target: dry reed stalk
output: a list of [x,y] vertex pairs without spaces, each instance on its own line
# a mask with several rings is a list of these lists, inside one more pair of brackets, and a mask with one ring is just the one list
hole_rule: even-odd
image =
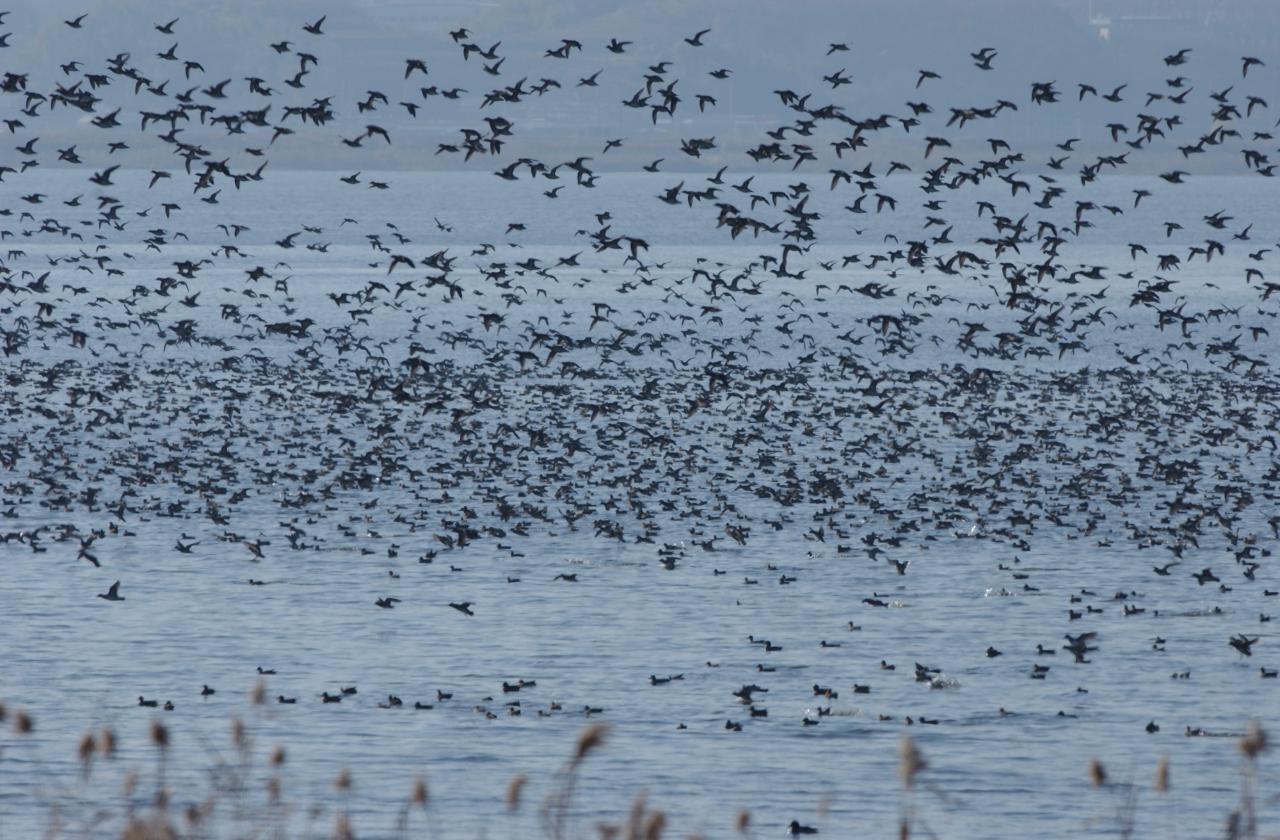
[[[418,776],[414,779],[409,797],[400,810],[397,820],[398,829],[402,837],[408,837],[410,813],[415,807],[421,809],[426,815],[429,801],[429,793],[426,781],[422,776]],[[430,831],[430,824],[428,819],[428,831]]]
[[1229,815],[1227,836],[1231,839],[1255,840],[1258,836],[1256,799],[1258,759],[1269,748],[1268,735],[1255,718],[1250,721],[1246,733],[1239,743],[1239,749],[1245,760],[1242,768],[1241,779],[1241,797],[1239,806]]
[[915,811],[912,793],[917,775],[927,767],[927,763],[912,738],[904,734],[899,741],[899,777],[904,793],[900,806],[899,823],[899,840],[908,840],[915,817]]
[[598,723],[587,726],[579,735],[573,755],[556,775],[561,782],[544,803],[540,814],[544,832],[553,840],[564,840],[572,807],[580,767],[587,757],[603,744],[608,730],[607,725]]
[[[131,769],[123,775],[123,809],[113,812],[98,807],[91,819],[79,820],[83,836],[98,836],[115,824],[121,840],[194,840],[220,832],[213,823],[220,797],[229,791],[216,777],[214,791],[200,804],[186,804],[181,810],[180,828],[169,815],[170,792],[164,783],[165,760],[174,747],[170,731],[159,719],[150,722],[149,738],[159,761],[159,784],[151,803],[138,810],[133,803],[139,779]],[[581,731],[540,812],[544,833],[552,840],[562,840],[571,835],[570,822],[581,769],[587,758],[605,743],[608,730],[604,724],[592,724]],[[1258,721],[1252,721],[1237,744],[1242,756],[1242,785],[1240,803],[1229,815],[1226,836],[1232,840],[1255,840],[1259,838],[1257,792],[1260,757],[1270,748],[1269,737]],[[908,840],[913,833],[936,836],[916,809],[913,798],[920,789],[946,797],[921,775],[929,766],[913,739],[904,735],[899,744],[899,778],[904,792],[897,833],[901,840]],[[286,760],[285,748],[277,746],[267,755],[265,765],[272,774],[264,782],[263,810],[250,812],[246,831],[236,836],[284,839],[286,809],[279,772]],[[1092,787],[1105,790],[1115,804],[1115,831],[1123,838],[1134,836],[1139,785],[1111,778],[1099,759],[1090,760],[1087,774]],[[624,823],[597,825],[600,836],[628,840],[660,840],[669,823],[664,812],[649,809],[644,791],[635,796]],[[83,786],[97,759],[112,759],[117,749],[116,733],[108,727],[83,734],[75,744]],[[355,832],[349,812],[349,799],[355,786],[350,771],[343,768],[332,783],[342,801],[333,816],[332,837],[336,840],[354,840]],[[414,809],[422,808],[430,837],[429,787],[421,775],[413,780],[399,823],[402,836],[409,836],[409,816]],[[231,741],[242,758],[242,772],[248,778],[251,740],[247,725],[235,717],[230,722]],[[521,773],[509,781],[504,799],[506,813],[513,815],[520,809],[528,778]],[[11,720],[14,733],[27,736],[35,730],[29,713],[0,704],[0,720]],[[62,809],[54,805],[53,821],[45,835],[51,840],[76,831],[77,821],[74,810],[64,823]],[[1161,796],[1171,791],[1169,758],[1163,755],[1156,764],[1152,789]],[[752,819],[749,811],[741,810],[734,823],[737,834],[750,834]],[[315,807],[308,812],[312,821],[324,812]],[[77,804],[87,806],[87,798],[79,797]],[[829,803],[823,799],[819,809],[825,811]]]
[[82,781],[87,780],[90,775],[92,763],[96,749],[96,743],[92,733],[87,733],[80,738],[77,750],[77,757],[81,767],[81,775]]

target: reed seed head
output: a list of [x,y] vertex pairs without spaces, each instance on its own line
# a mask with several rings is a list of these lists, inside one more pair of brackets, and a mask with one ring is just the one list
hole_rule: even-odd
[[184,818],[189,828],[194,829],[200,825],[211,808],[211,803],[207,800],[202,806],[195,803],[189,803],[183,810]]
[[427,783],[423,777],[419,776],[415,778],[410,799],[411,803],[424,809],[426,808],[429,800]]
[[1107,777],[1105,769],[1101,763],[1097,758],[1091,758],[1089,766],[1089,776],[1091,785],[1097,789],[1105,785],[1107,781]]
[[1240,750],[1250,761],[1255,760],[1257,756],[1266,751],[1268,747],[1268,741],[1267,734],[1255,718],[1250,723],[1244,738],[1240,742]]
[[582,730],[577,740],[573,762],[575,764],[581,763],[589,753],[603,744],[608,728],[605,724],[596,723],[589,726]]
[[166,749],[169,745],[169,734],[167,729],[163,724],[158,721],[153,721],[150,728],[150,738],[152,743],[162,751]]
[[517,774],[510,781],[507,787],[504,799],[508,812],[513,813],[519,810],[521,802],[521,797],[523,789],[527,781],[527,777],[523,774]]
[[653,811],[646,819],[642,836],[644,840],[660,840],[663,832],[666,826],[667,819],[664,813],[660,811]]
[[99,734],[98,741],[98,753],[103,757],[109,759],[114,757],[117,743],[114,730],[108,727],[104,727]]
[[900,741],[899,750],[899,772],[904,789],[911,789],[916,775],[927,767],[927,763],[910,736],[903,735]]
[[122,840],[178,840],[178,833],[168,821],[159,817],[149,819],[135,818],[131,819],[126,826],[122,835]]
[[87,733],[82,736],[79,742],[77,749],[77,755],[85,773],[87,774],[96,749],[95,740],[91,733]]

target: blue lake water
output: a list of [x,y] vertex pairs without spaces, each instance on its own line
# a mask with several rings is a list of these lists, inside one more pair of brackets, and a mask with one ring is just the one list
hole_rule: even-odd
[[[775,247],[715,230],[715,212],[651,200],[681,176],[615,173],[550,203],[532,183],[505,184],[489,174],[386,173],[393,195],[344,188],[333,172],[276,172],[270,188],[224,192],[219,208],[191,207],[167,223],[151,215],[79,243],[43,233],[9,240],[14,269],[86,252],[110,253],[123,278],[54,265],[55,316],[80,315],[86,349],[51,327],[6,361],[4,531],[41,531],[39,554],[16,537],[0,546],[0,697],[35,716],[35,735],[0,739],[0,836],[37,836],[58,803],[73,827],[119,778],[101,773],[83,786],[73,750],[81,732],[111,725],[121,736],[120,764],[140,771],[139,802],[151,793],[157,761],[146,734],[154,717],[170,726],[174,746],[164,771],[179,804],[206,790],[204,772],[228,753],[228,717],[245,717],[258,755],[286,744],[285,796],[322,805],[318,833],[346,806],[361,836],[390,836],[416,774],[428,778],[434,824],[447,837],[536,834],[539,804],[585,723],[608,722],[609,740],[584,766],[575,825],[618,819],[642,789],[679,835],[729,836],[743,807],[761,836],[780,836],[793,818],[833,836],[892,836],[903,804],[896,772],[899,737],[911,733],[930,764],[914,805],[941,836],[1076,837],[1110,832],[1121,793],[1089,790],[1087,762],[1097,756],[1113,779],[1138,785],[1137,823],[1156,833],[1213,836],[1238,796],[1241,763],[1234,738],[1186,737],[1186,728],[1238,734],[1252,717],[1274,724],[1278,682],[1259,674],[1280,664],[1265,616],[1276,612],[1275,535],[1274,375],[1223,370],[1202,348],[1235,338],[1251,358],[1274,359],[1275,340],[1246,327],[1274,323],[1274,301],[1261,302],[1242,243],[1176,274],[1187,312],[1240,308],[1196,323],[1192,348],[1129,298],[1152,273],[1149,257],[1128,280],[1129,241],[1153,241],[1162,221],[1230,208],[1269,247],[1280,214],[1263,178],[1210,178],[1104,223],[1064,247],[1063,263],[1108,266],[1109,278],[1051,290],[1067,306],[1105,288],[1108,313],[1078,352],[1039,337],[1045,358],[967,357],[956,344],[968,320],[984,319],[993,335],[1015,321],[983,280],[898,268],[896,297],[876,300],[834,289],[886,277],[840,256],[885,252],[884,233],[918,229],[927,213],[908,204],[854,233],[820,178],[812,178],[821,244],[794,259],[804,279],[763,277],[761,294],[709,301],[693,269],[736,271]],[[370,232],[416,261],[447,248],[464,295],[453,301],[368,246]],[[647,239],[648,286],[618,252],[595,253],[584,235],[607,208],[614,230]],[[246,254],[215,260],[182,290],[120,306],[131,290],[231,242]],[[868,316],[906,311],[927,316],[909,354],[882,355]],[[150,206],[145,172],[119,171],[115,193],[130,209]],[[1092,200],[1126,205],[1154,179],[1108,178]],[[957,201],[952,239],[970,243],[991,226]],[[504,817],[501,795],[516,772],[531,778],[522,812]],[[166,342],[183,317],[229,347]],[[262,325],[307,317],[317,322],[304,341],[262,333]],[[80,173],[41,173],[51,197],[81,192]],[[1089,663],[1074,664],[1063,634],[1098,633]],[[384,282],[355,317],[327,296],[366,288]],[[753,682],[768,718],[752,718],[733,692]],[[498,259],[520,289],[499,289],[479,271]],[[1171,760],[1172,793],[1150,790],[1159,757]],[[728,348],[727,383],[708,388],[707,366]],[[113,525],[84,561],[73,536]],[[550,362],[538,332],[578,339]],[[271,669],[263,707],[247,704],[260,667]],[[1236,633],[1262,637],[1249,659],[1227,646]],[[167,230],[160,253],[140,246],[150,224]],[[801,176],[761,176],[755,190],[784,189]],[[330,790],[342,767],[356,780],[347,800]],[[360,693],[326,705],[319,694],[355,684]],[[214,226],[233,219],[251,229],[233,240]],[[137,707],[139,695],[175,704],[172,712]],[[410,397],[397,403],[389,385],[408,374]],[[262,321],[221,319],[224,302]],[[914,679],[915,662],[938,670],[933,684]],[[95,598],[118,578],[123,603]],[[514,267],[535,256],[555,277]],[[1190,577],[1210,566],[1226,589]],[[590,323],[595,303],[612,307],[608,322]],[[486,330],[480,316],[497,312],[506,329]],[[293,250],[273,244],[308,224]],[[449,549],[460,522],[477,535]],[[400,364],[414,356],[428,365],[415,376]],[[529,347],[538,355],[523,371],[515,354]],[[109,395],[98,418],[87,393]],[[395,281],[419,281],[397,301]],[[246,283],[257,264],[274,278]],[[750,532],[740,546],[725,525]]]

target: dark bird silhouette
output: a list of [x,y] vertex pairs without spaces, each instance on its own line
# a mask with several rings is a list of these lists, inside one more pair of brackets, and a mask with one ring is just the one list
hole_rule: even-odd
[[1218,582],[1221,580],[1213,574],[1210,568],[1207,567],[1200,572],[1192,574],[1200,586],[1202,586],[1210,582]]
[[691,46],[698,47],[703,46],[702,38],[712,30],[708,28],[699,31],[691,37],[687,37],[683,40]]
[[1249,638],[1242,634],[1233,635],[1229,640],[1229,644],[1244,656],[1252,656],[1252,645],[1259,641],[1259,637]]

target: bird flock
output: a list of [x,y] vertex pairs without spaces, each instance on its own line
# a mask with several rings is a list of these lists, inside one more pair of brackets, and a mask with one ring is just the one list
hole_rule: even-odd
[[[865,627],[909,628],[912,601],[964,559],[979,582],[975,610],[1031,599],[1043,613],[1041,638],[971,641],[976,670],[1017,659],[1017,678],[1088,688],[1120,624],[1151,622],[1144,647],[1161,679],[1185,679],[1177,647],[1207,634],[1241,680],[1277,677],[1267,624],[1279,588],[1267,561],[1279,533],[1276,381],[1269,367],[1280,283],[1267,278],[1277,232],[1263,228],[1276,149],[1265,60],[1242,56],[1237,83],[1215,91],[1198,82],[1196,46],[1145,58],[1168,77],[1152,91],[1094,81],[1030,81],[1018,99],[941,102],[930,91],[954,76],[1010,79],[997,44],[937,57],[903,81],[899,113],[860,114],[845,61],[857,44],[817,44],[820,69],[771,95],[777,110],[739,147],[699,125],[719,111],[736,68],[698,64],[716,26],[661,44],[567,38],[509,64],[501,32],[451,30],[449,54],[386,57],[385,85],[351,101],[312,85],[317,66],[342,61],[331,14],[262,37],[277,75],[244,77],[196,59],[197,20],[159,20],[126,51],[104,49],[84,14],[66,20],[54,66],[0,74],[9,149],[0,159],[0,327],[7,422],[0,434],[4,555],[83,567],[104,610],[147,610],[119,546],[158,533],[179,554],[207,558],[252,588],[289,586],[292,554],[352,561],[350,576],[378,593],[351,606],[370,620],[416,612],[460,635],[494,606],[456,582],[472,574],[519,591],[557,591],[611,575],[608,557],[640,558],[649,574],[703,576],[738,605],[751,598],[757,614],[797,608],[784,594],[837,573],[842,584],[807,638],[732,638],[746,665],[731,674],[719,651],[672,651],[673,669],[635,675],[638,688],[705,692],[719,730],[839,725],[840,698],[875,697],[897,681],[943,691],[963,686],[968,663],[920,662],[855,643]],[[448,205],[415,219],[397,209],[415,176],[378,167],[379,153],[410,143],[423,165],[472,172],[483,196],[513,189],[545,210],[513,219],[497,199],[464,231]],[[293,218],[250,217],[253,203],[278,180],[271,156],[303,142],[327,148],[351,170],[314,173],[338,199]],[[563,140],[556,158],[522,152],[524,121],[570,94],[616,115],[617,137]],[[501,697],[543,686],[537,716],[614,714],[590,697],[556,698],[553,673],[499,683],[470,702],[491,720],[530,711]],[[1055,114],[1087,105],[1108,115],[1036,149],[1001,136],[1012,121],[1069,125]],[[414,122],[456,99],[468,122],[427,145]],[[812,683],[812,709],[767,709],[775,679]],[[279,704],[352,702],[356,688],[295,685]],[[1236,206],[1198,206],[1212,174],[1242,178]],[[902,706],[876,711],[875,724],[947,726],[947,719]],[[1047,553],[1109,558],[1080,577],[1045,570]],[[608,166],[624,150],[658,143],[667,151],[629,174]],[[32,22],[0,12],[0,59]],[[802,678],[770,663],[799,648],[816,657]],[[545,556],[548,536],[568,541],[597,562]],[[430,709],[454,696],[443,689],[411,705],[390,693],[380,707]],[[663,232],[693,229],[711,246],[668,248]],[[622,184],[627,206],[601,207],[595,197]],[[567,197],[594,210],[577,219],[559,211]],[[623,101],[601,93],[607,80],[626,80]],[[1190,714],[1178,734],[1206,734]],[[373,211],[348,212],[348,192]]]

